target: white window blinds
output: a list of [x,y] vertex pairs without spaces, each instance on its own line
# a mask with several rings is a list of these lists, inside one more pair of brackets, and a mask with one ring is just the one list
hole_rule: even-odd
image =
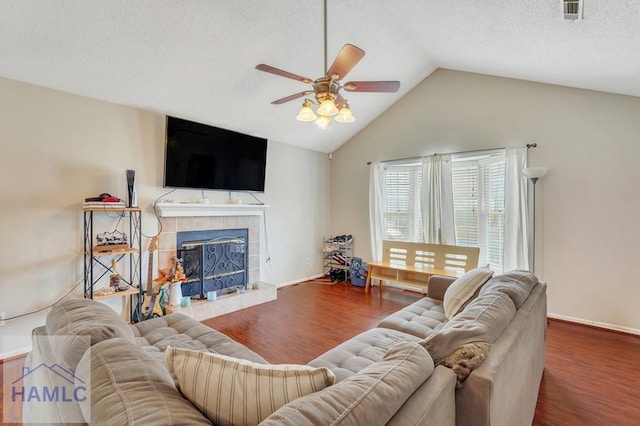
[[[452,154],[451,170],[455,234],[455,244],[463,246],[480,247],[479,265],[490,264],[491,269],[499,273],[504,271],[505,194],[505,150],[495,150],[470,154]],[[387,164],[383,166],[383,181],[384,239],[419,242],[424,242],[421,204],[422,166],[414,160],[413,162]]]
[[454,202],[454,219],[457,245],[480,247],[479,265],[490,264],[492,269],[497,272],[502,272],[504,267],[504,234],[505,212],[504,206],[505,186],[505,158],[504,151],[495,154],[476,156],[472,158],[462,155],[453,156],[452,175]]
[[420,242],[423,240],[421,213],[420,208],[422,173],[422,168],[420,164],[412,163],[411,164],[391,165],[385,166],[384,197],[384,213],[385,239]]

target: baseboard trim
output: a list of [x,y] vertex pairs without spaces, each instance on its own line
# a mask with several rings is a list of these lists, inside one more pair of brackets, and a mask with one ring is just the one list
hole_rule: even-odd
[[628,327],[625,327],[612,324],[593,321],[567,316],[556,314],[548,313],[547,316],[548,318],[566,322],[574,323],[596,328],[599,328],[607,330],[626,334],[630,334],[640,336],[640,330]]
[[302,283],[308,281],[320,278],[321,278],[325,275],[320,274],[319,275],[315,275],[313,276],[295,280],[283,283],[280,283],[276,286],[279,288],[293,285]]

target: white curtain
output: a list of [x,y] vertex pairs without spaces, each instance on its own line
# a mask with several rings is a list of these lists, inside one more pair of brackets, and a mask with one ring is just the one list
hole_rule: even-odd
[[527,204],[528,197],[527,192],[527,179],[522,173],[522,169],[527,166],[527,155],[525,147],[506,148],[505,159],[505,219],[504,242],[504,270],[522,269],[529,270],[528,227]]
[[455,245],[456,241],[455,235],[454,212],[451,166],[451,155],[447,154],[442,155],[437,154],[429,157],[424,157],[422,161],[422,195],[421,199],[424,241],[428,243]]
[[382,164],[376,161],[371,163],[370,169],[369,201],[371,252],[373,262],[378,262],[382,260],[382,243],[385,237],[384,214],[384,168]]

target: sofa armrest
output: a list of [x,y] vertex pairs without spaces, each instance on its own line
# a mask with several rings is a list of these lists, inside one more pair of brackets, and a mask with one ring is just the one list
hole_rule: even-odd
[[493,344],[484,362],[472,372],[456,394],[456,417],[458,425],[498,425],[531,424],[534,417],[541,379],[544,370],[547,300],[545,283],[539,282],[534,288],[509,325]]
[[445,293],[447,289],[457,278],[453,277],[442,276],[434,275],[429,278],[427,292],[428,297],[442,301],[444,298]]
[[92,424],[131,425],[136,424],[171,425],[181,424],[196,425],[211,425],[210,421],[178,392],[168,370],[142,348],[123,339],[114,338],[96,344],[86,351],[79,363],[76,372],[77,377],[90,380],[90,397],[80,401],[80,407],[87,423]]
[[424,425],[455,426],[455,389],[456,377],[452,370],[441,365],[435,368],[435,370],[431,377],[421,385],[387,424],[393,426],[401,426],[409,424],[416,425]]

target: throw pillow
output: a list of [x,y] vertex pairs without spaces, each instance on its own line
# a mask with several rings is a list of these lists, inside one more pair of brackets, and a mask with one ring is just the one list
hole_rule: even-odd
[[166,351],[167,366],[179,391],[215,425],[237,425],[258,424],[272,413],[289,402],[306,395],[311,394],[333,384],[335,380],[334,374],[327,367],[316,368],[300,365],[266,365],[222,355],[169,347]]
[[454,281],[447,289],[444,296],[443,303],[444,312],[447,319],[451,319],[457,314],[476,296],[479,288],[487,282],[493,275],[493,271],[489,270],[489,264],[488,266],[475,268],[467,272]]
[[485,294],[475,299],[461,312],[444,325],[438,332],[431,335],[422,341],[423,346],[427,349],[436,363],[438,363],[451,354],[459,347],[466,344],[478,342],[493,343],[502,333],[516,314],[516,309],[514,303],[506,294],[497,292],[495,293]]

